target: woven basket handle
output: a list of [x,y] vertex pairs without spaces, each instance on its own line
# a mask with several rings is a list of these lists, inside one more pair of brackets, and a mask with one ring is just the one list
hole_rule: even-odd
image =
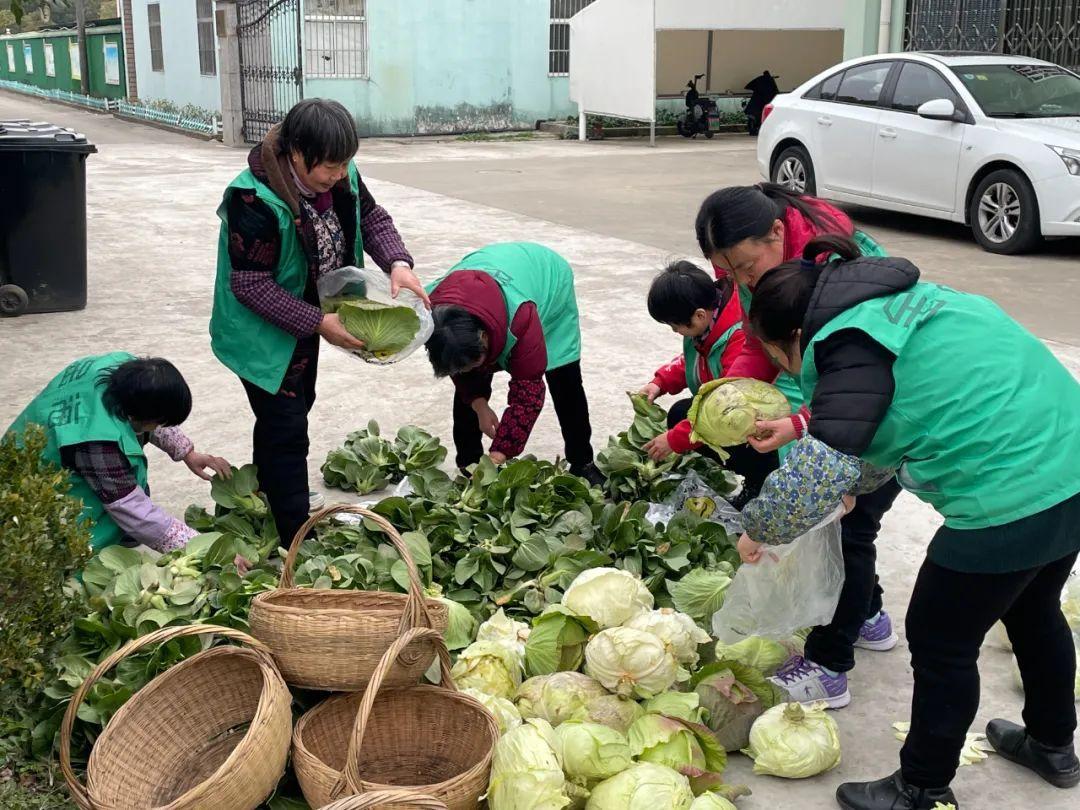
[[279,585],[282,589],[294,587],[294,568],[300,545],[314,526],[327,517],[342,513],[357,514],[377,525],[388,538],[406,566],[409,580],[408,595],[399,633],[411,628],[421,626],[432,627],[418,570],[406,544],[397,530],[387,519],[362,506],[338,504],[323,509],[315,513],[299,528],[290,545],[284,563]]
[[378,808],[387,805],[405,805],[415,807],[421,810],[447,810],[447,805],[441,801],[431,796],[407,790],[400,790],[394,789],[374,791],[345,798],[325,806],[322,810],[366,810],[370,808]]
[[260,642],[243,632],[229,628],[215,625],[196,624],[186,626],[166,627],[130,641],[107,657],[95,668],[74,693],[65,712],[60,729],[60,760],[61,770],[76,804],[83,810],[97,810],[85,787],[79,780],[71,766],[71,738],[78,710],[89,691],[102,676],[129,655],[145,647],[190,636],[216,634],[243,643],[266,655],[268,662],[270,658],[269,649]]
[[440,685],[445,689],[457,691],[452,679],[449,652],[440,633],[432,629],[424,628],[414,628],[406,631],[392,643],[374,670],[367,686],[360,704],[350,740],[345,769],[346,782],[350,789],[357,792],[361,779],[358,762],[371,713],[383,682],[401,653],[416,641],[426,640],[435,648],[440,664]]

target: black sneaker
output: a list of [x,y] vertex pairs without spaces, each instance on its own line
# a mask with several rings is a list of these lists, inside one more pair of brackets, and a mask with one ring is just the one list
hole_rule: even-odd
[[1002,719],[994,719],[987,725],[986,732],[987,739],[996,752],[1004,758],[1032,770],[1046,781],[1059,788],[1070,788],[1080,784],[1080,763],[1072,745],[1057,747],[1044,745],[1030,736],[1024,727]]
[[589,483],[591,487],[602,488],[606,482],[606,476],[596,467],[595,463],[591,462],[581,467],[571,467],[570,472],[574,475],[583,478]]
[[846,810],[933,810],[936,804],[951,805],[958,810],[959,806],[953,793],[949,787],[929,789],[915,787],[905,782],[899,770],[891,776],[872,782],[843,784],[837,789],[836,798],[839,805]]

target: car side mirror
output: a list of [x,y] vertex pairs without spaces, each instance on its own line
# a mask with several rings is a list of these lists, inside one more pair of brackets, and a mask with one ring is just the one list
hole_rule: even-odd
[[920,117],[932,120],[951,121],[956,121],[960,120],[957,114],[957,110],[954,103],[948,99],[941,98],[928,101],[918,107],[917,113]]

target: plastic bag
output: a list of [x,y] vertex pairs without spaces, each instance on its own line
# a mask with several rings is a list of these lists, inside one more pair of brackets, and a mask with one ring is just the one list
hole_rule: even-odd
[[412,354],[430,338],[434,327],[430,312],[419,297],[409,290],[400,290],[397,299],[392,298],[389,276],[377,268],[358,268],[353,265],[328,272],[318,279],[317,290],[324,311],[334,312],[341,303],[351,299],[364,298],[391,306],[402,306],[411,308],[418,316],[420,323],[416,336],[404,349],[389,356],[377,357],[365,350],[339,349],[372,364],[383,365],[397,363]]
[[722,525],[729,534],[738,535],[742,533],[742,522],[740,512],[721,496],[706,485],[697,473],[689,472],[671,496],[663,503],[652,503],[644,517],[653,524],[662,523],[667,524],[681,511],[685,509],[705,519]]
[[832,620],[844,581],[844,566],[839,523],[844,511],[839,507],[831,516],[788,545],[764,547],[760,562],[740,566],[726,593],[723,605],[713,616],[714,637],[725,643],[734,643],[750,636],[761,636],[784,641],[803,627],[829,624]]

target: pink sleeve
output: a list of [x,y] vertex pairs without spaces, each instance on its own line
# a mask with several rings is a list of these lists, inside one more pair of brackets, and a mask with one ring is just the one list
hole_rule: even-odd
[[160,427],[150,433],[149,442],[167,454],[175,461],[180,461],[193,450],[193,441],[178,427]]
[[124,533],[135,540],[160,552],[165,553],[184,547],[189,539],[197,533],[183,522],[176,519],[154,504],[142,488],[136,487],[132,492],[117,500],[105,505],[106,511]]
[[743,377],[773,382],[778,374],[778,370],[765,352],[759,340],[751,334],[746,333],[742,350],[732,363],[730,368],[725,368],[725,375],[729,377]]

